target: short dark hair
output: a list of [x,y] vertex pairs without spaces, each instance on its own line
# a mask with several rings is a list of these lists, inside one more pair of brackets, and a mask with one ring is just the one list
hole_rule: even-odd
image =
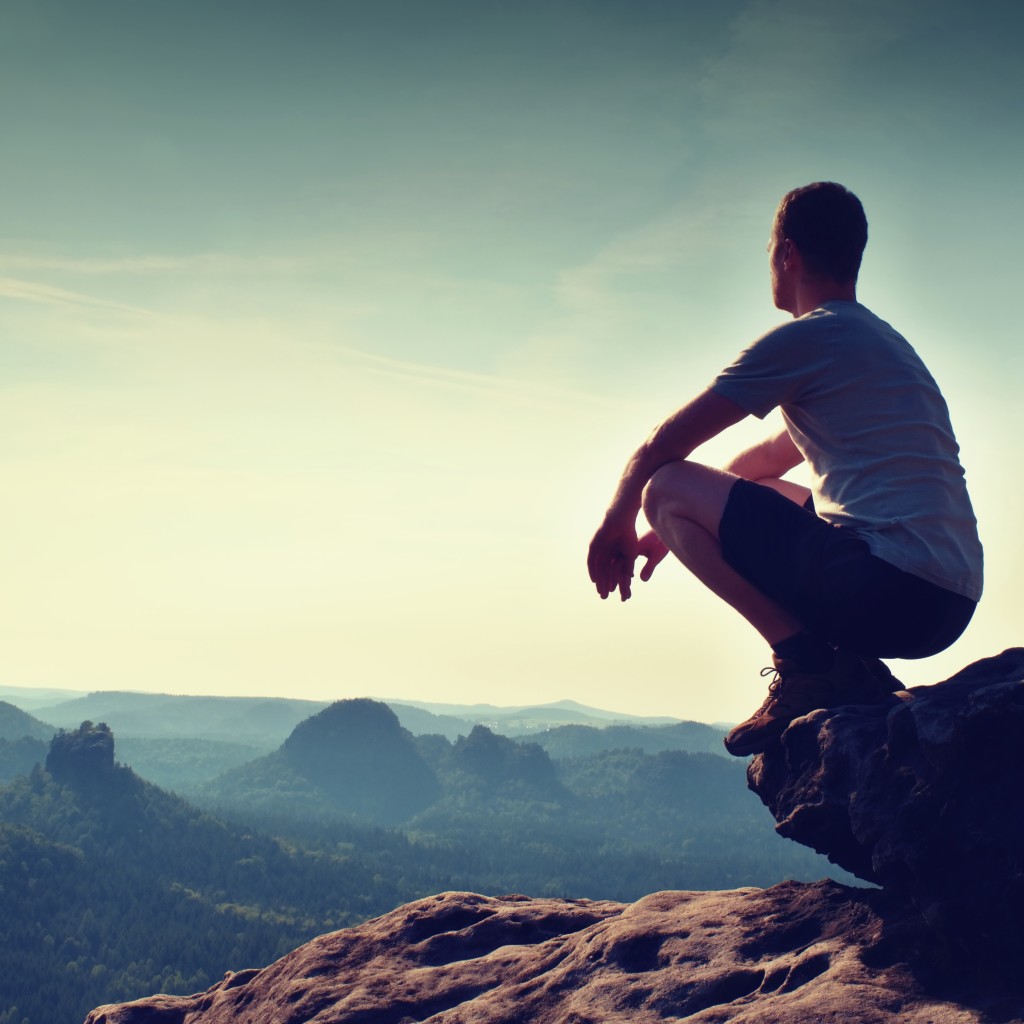
[[816,182],[788,192],[781,201],[776,214],[775,229],[780,239],[787,238],[797,246],[809,271],[813,274],[827,277],[838,282],[856,281],[868,235],[867,220],[860,200],[845,187],[833,182]]

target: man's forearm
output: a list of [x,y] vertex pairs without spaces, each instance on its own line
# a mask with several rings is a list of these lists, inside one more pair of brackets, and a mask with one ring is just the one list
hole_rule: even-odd
[[703,443],[745,417],[746,412],[730,400],[706,390],[660,423],[628,460],[605,519],[635,517],[640,511],[644,487],[658,469],[671,462],[686,458]]

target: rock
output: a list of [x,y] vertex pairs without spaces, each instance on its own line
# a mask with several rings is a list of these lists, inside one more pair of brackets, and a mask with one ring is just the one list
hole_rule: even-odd
[[718,892],[662,892],[630,904],[448,893],[415,902],[366,924],[319,937],[264,969],[231,974],[204,993],[183,997],[161,996],[93,1010],[85,1024],[385,1024],[513,1024],[600,1024],[625,1020],[637,1024],[683,1020],[712,1024],[821,1024],[824,1020],[852,1024],[977,1024],[983,1020],[1021,1021],[990,998],[962,1006],[930,987],[919,969],[891,957],[892,933],[903,925],[885,914],[883,893],[824,882]]
[[86,784],[109,777],[114,771],[114,737],[107,723],[94,724],[85,720],[77,730],[70,731],[60,730],[53,736],[46,760],[46,769],[56,780],[73,785]]
[[952,956],[967,955],[978,961],[1016,962],[1024,949],[1024,764],[1020,751],[1024,727],[1024,649],[1016,648],[974,664],[942,683],[911,688],[910,698],[881,705],[816,711],[792,723],[777,746],[751,760],[747,779],[777,820],[779,833],[817,850],[859,877],[882,885],[891,895],[904,896],[945,941]]

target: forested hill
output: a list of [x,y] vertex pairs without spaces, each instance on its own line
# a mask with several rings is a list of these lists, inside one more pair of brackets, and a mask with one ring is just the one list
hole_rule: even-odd
[[[83,720],[106,721],[122,740],[127,737],[167,740],[204,740],[249,745],[267,752],[278,747],[298,723],[326,708],[330,702],[282,698],[196,696],[114,691],[101,691],[54,703],[34,713],[56,726],[73,729]],[[395,701],[383,701],[395,712],[401,724],[415,735],[440,734],[452,741],[467,734],[479,723],[502,735],[535,738],[567,726],[583,726],[603,734],[613,726],[639,730],[641,734],[681,724],[691,728],[679,734],[706,744],[705,731],[721,735],[710,726],[664,718],[645,718],[588,707],[568,700],[537,706],[503,707],[484,704],[452,705]],[[25,699],[23,694],[12,698],[12,703]],[[722,752],[712,743],[710,752]],[[624,745],[647,747],[643,742]]]
[[660,888],[716,888],[770,883],[788,875],[818,876],[828,868],[822,861],[776,836],[762,806],[747,789],[741,762],[712,755],[670,751],[647,754],[637,748],[609,750],[555,761],[539,744],[518,742],[479,726],[453,743],[442,736],[412,736],[384,703],[342,700],[299,726],[277,752],[230,771],[196,792],[195,799],[210,810],[242,820],[258,815],[289,835],[310,836],[341,822],[397,826],[422,844],[439,847],[459,843],[462,858],[453,858],[453,873],[474,882],[469,888],[631,899]]
[[206,988],[226,971],[267,963],[310,937],[381,913],[436,887],[438,871],[399,834],[338,828],[330,848],[308,852],[245,827],[227,824],[150,785],[113,761],[113,737],[105,727],[85,723],[80,730],[58,735],[46,764],[0,790],[0,890],[4,895],[4,928],[0,930],[0,1023],[78,1024],[93,1005],[159,991],[186,992]]
[[599,727],[570,724],[531,734],[530,739],[544,748],[553,759],[564,759],[589,755],[601,751],[635,749],[651,754],[672,750],[723,755],[723,730],[697,722],[678,722],[672,724],[653,726],[642,726],[615,724]]
[[39,711],[44,718],[59,727],[74,728],[84,720],[105,721],[120,735],[142,737],[150,739],[185,738],[246,744],[266,751],[276,748],[298,723],[326,706],[327,702],[280,698],[188,696],[111,691],[88,694]]
[[48,742],[55,732],[54,728],[7,702],[0,701],[0,784],[30,770],[34,764],[43,760],[46,755]]
[[[183,993],[202,989],[229,971],[264,965],[313,936],[387,911],[412,899],[450,890],[632,900],[662,889],[711,889],[770,884],[788,877],[814,879],[828,871],[824,860],[774,834],[770,817],[746,789],[742,764],[713,755],[616,750],[555,762],[539,745],[520,743],[479,726],[453,743],[440,736],[412,737],[383,704],[343,702],[301,723],[276,755],[252,763],[263,775],[224,775],[218,810],[202,810],[144,781],[117,760],[110,728],[90,723],[55,736],[43,766],[0,788],[0,889],[5,895],[4,927],[0,932],[0,1024],[78,1024],[91,1006],[162,991]],[[380,829],[378,802],[402,827]]]
[[10,703],[0,700],[0,739],[15,740],[26,737],[49,742],[55,731],[54,727],[23,711]]

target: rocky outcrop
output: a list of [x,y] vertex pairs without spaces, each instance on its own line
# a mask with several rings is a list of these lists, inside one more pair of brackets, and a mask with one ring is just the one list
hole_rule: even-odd
[[104,723],[95,724],[85,720],[78,729],[71,731],[60,730],[54,735],[46,761],[46,769],[56,780],[73,785],[87,784],[110,776],[114,770],[114,739],[110,728]]
[[747,777],[788,837],[809,845],[877,886],[853,889],[830,881],[718,892],[661,892],[629,904],[448,893],[413,903],[360,926],[319,937],[268,967],[229,975],[203,994],[156,997],[94,1010],[86,1024],[526,1024],[687,1021],[703,1024],[1024,1024],[1024,983],[1018,966],[1024,947],[1024,769],[1019,752],[1024,715],[1024,648],[970,666],[949,681],[896,695],[887,704],[817,711],[794,721],[774,748],[752,760]]
[[885,705],[818,710],[790,725],[778,746],[751,761],[748,781],[776,818],[778,832],[826,854],[835,863],[909,901],[946,944],[951,955],[986,961],[998,958],[1015,963],[1024,951],[1024,758],[1020,755],[1024,733],[1024,648],[975,663],[943,683],[913,688]]
[[267,968],[232,974],[206,992],[188,997],[160,996],[92,1011],[86,1024],[401,1024],[526,1024],[591,1024],[684,1021],[741,1024],[820,1024],[826,1020],[851,1024],[965,1024],[1014,1019],[991,999],[973,1006],[956,1002],[892,952],[891,926],[878,891],[851,889],[827,882],[719,892],[662,892],[630,904],[447,893],[413,903],[366,924],[317,938]]

